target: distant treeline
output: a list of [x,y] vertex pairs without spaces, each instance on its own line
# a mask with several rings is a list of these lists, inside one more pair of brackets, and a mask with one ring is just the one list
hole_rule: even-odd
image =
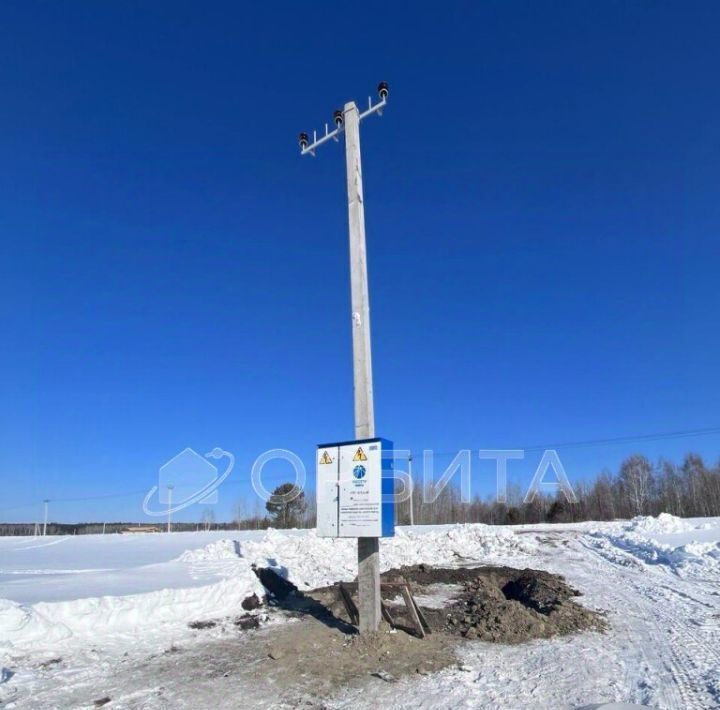
[[[448,485],[433,502],[425,502],[433,496],[423,495],[422,484],[416,481],[413,496],[414,524],[437,524],[477,522],[496,525],[549,522],[573,522],[630,518],[637,515],[656,515],[665,512],[681,517],[720,516],[720,462],[710,467],[697,454],[688,454],[680,465],[664,460],[653,464],[645,456],[637,454],[624,460],[615,474],[605,470],[591,482],[579,482],[574,487],[576,502],[569,502],[564,494],[538,495],[530,502],[524,502],[525,492],[515,485],[508,485],[507,501],[501,504],[492,497],[462,502],[458,486]],[[283,526],[281,518],[263,515],[257,501],[253,515],[245,515],[245,502],[239,502],[234,521],[217,523],[211,510],[206,512],[198,523],[172,522],[173,533],[206,529],[219,530],[249,530]],[[60,524],[48,522],[47,535],[99,534],[103,533],[103,523]],[[42,534],[42,524],[28,523],[0,523],[0,536]],[[314,496],[310,496],[302,513],[289,521],[293,527],[314,527],[316,523]],[[106,534],[117,533],[140,526],[152,526],[164,531],[167,524],[158,521],[153,523],[117,522],[104,524]],[[403,525],[410,524],[410,501],[398,504],[397,523]]]
[[[637,454],[624,460],[615,474],[605,470],[590,483],[580,482],[574,486],[576,502],[569,502],[561,491],[554,495],[538,495],[530,502],[524,503],[526,492],[517,486],[508,486],[507,502],[501,504],[492,498],[481,500],[478,496],[469,502],[463,502],[458,488],[448,486],[433,503],[424,503],[421,485],[416,485],[413,497],[415,524],[440,524],[456,522],[479,522],[489,524],[513,524],[551,522],[576,522],[590,520],[608,520],[644,515],[657,515],[664,512],[681,517],[720,516],[720,462],[713,467],[706,465],[702,458],[695,454],[688,454],[680,465],[662,459],[653,465],[645,456]],[[409,502],[401,504],[398,516],[400,524],[408,524],[410,519]],[[552,481],[552,475],[548,472],[547,479]]]
[[[128,522],[99,523],[95,522],[74,524],[54,523],[49,522],[47,526],[47,535],[101,534],[104,532],[108,534],[122,533],[134,528],[155,528],[159,531],[166,531],[166,523]],[[185,532],[209,529],[210,527],[214,530],[238,530],[237,522],[212,523],[202,522],[193,523],[179,522],[172,522],[172,532]],[[43,530],[43,524],[27,523],[0,523],[0,536],[20,536],[42,534]]]

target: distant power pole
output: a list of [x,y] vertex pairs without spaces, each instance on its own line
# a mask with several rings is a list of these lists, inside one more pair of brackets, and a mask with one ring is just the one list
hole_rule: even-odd
[[48,514],[48,509],[49,499],[45,499],[43,500],[44,506],[44,517],[43,532],[43,536],[46,536],[47,532]]
[[171,531],[171,523],[172,501],[172,493],[174,486],[172,485],[167,485],[168,493],[168,501],[167,524],[167,532],[170,533]]
[[414,482],[412,476],[412,453],[410,453],[408,459],[408,471],[410,495],[409,501],[410,503],[410,507],[409,511],[410,515],[410,525],[413,526],[414,524]]
[[[355,426],[355,439],[367,439],[375,437],[368,284],[362,176],[359,129],[361,120],[374,113],[382,114],[389,92],[387,82],[381,82],[378,86],[379,102],[374,105],[368,99],[368,107],[362,114],[353,101],[346,103],[343,110],[334,111],[335,130],[330,131],[325,124],[325,134],[318,138],[314,132],[312,144],[307,133],[300,133],[299,142],[302,156],[308,153],[314,156],[317,148],[330,139],[339,140],[339,135],[344,132],[345,138],[350,254]],[[359,537],[358,542],[358,584],[360,633],[377,631],[381,618],[381,606],[379,556],[379,537]]]

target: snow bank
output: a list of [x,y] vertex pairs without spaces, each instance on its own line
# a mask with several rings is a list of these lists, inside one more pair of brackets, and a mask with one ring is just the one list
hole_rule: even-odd
[[638,516],[632,519],[624,528],[629,532],[636,532],[648,536],[660,534],[676,533],[685,532],[700,528],[703,529],[710,526],[709,522],[700,526],[686,519],[680,518],[667,513],[661,513],[657,517],[647,516]]
[[[166,589],[135,595],[93,597],[60,602],[42,602],[29,606],[24,606],[8,600],[0,600],[0,650],[27,650],[50,647],[65,640],[101,642],[109,637],[145,637],[162,629],[171,630],[185,627],[189,621],[223,617],[242,612],[242,601],[253,594],[264,596],[264,589],[247,562],[239,559],[236,552],[234,575],[217,583],[205,586],[175,589]],[[201,558],[205,555],[216,555],[218,551],[215,542],[210,551],[202,550],[196,557]]]
[[[532,536],[518,536],[510,529],[477,524],[436,527],[429,532],[410,530],[396,530],[396,537],[382,540],[380,562],[382,571],[397,567],[422,563],[448,565],[468,560],[497,561],[521,554],[532,554],[537,544]],[[319,538],[313,530],[302,536],[292,535],[270,529],[262,540],[242,541],[239,546],[239,553],[253,564],[274,569],[302,589],[310,589],[329,585],[339,581],[351,581],[357,575],[357,545],[354,539]]]
[[607,539],[611,544],[649,564],[664,564],[676,571],[699,573],[720,568],[720,542],[693,542],[675,546],[650,539],[626,534],[624,535],[608,535]]
[[222,539],[207,545],[201,548],[184,551],[177,559],[180,562],[195,563],[199,562],[225,560],[237,560],[239,556],[239,545],[237,541],[228,539]]
[[[285,531],[269,530],[259,539],[249,539],[241,534],[235,539],[218,539],[200,548],[186,550],[169,563],[137,567],[137,575],[156,578],[156,585],[169,584],[183,569],[186,576],[203,580],[221,578],[215,583],[189,587],[162,588],[150,592],[120,596],[102,596],[22,605],[8,600],[0,600],[0,650],[25,650],[51,647],[60,642],[71,641],[99,643],[113,637],[143,637],[169,630],[186,628],[188,621],[224,617],[242,612],[242,601],[253,594],[263,597],[265,591],[252,569],[252,565],[272,568],[304,590],[353,579],[357,572],[357,547],[355,539],[318,538],[314,531]],[[536,544],[533,536],[517,535],[510,529],[479,525],[456,525],[420,530],[398,530],[396,537],[382,541],[381,565],[383,569],[421,563],[449,565],[467,560],[499,561],[521,554],[532,553]]]
[[606,556],[613,556],[613,549],[648,564],[660,564],[668,566],[674,571],[689,574],[704,574],[720,571],[720,521],[712,519],[700,523],[663,513],[656,517],[641,516],[621,525],[620,528],[598,529],[590,533]]

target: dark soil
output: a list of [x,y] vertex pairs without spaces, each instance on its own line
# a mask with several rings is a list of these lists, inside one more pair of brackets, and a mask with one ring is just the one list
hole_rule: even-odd
[[241,616],[235,618],[234,623],[235,626],[242,630],[258,629],[262,621],[259,616],[246,613]]
[[[431,585],[436,592],[439,585],[448,585],[449,597],[443,608],[420,607],[433,632],[450,634],[489,642],[516,643],[588,630],[603,630],[606,625],[602,614],[586,608],[573,600],[581,594],[566,583],[563,577],[539,570],[492,566],[468,568],[434,568],[427,564],[390,570],[382,575],[383,582],[409,581],[415,596],[422,595]],[[326,606],[333,615],[347,622],[348,618],[335,588],[323,588],[307,594]],[[386,598],[385,602],[399,628],[414,634],[412,623],[404,605],[396,599]]]
[[210,629],[218,626],[218,622],[214,620],[199,620],[197,621],[193,621],[188,623],[189,628],[196,630]]
[[390,571],[389,575],[402,576],[412,584],[416,592],[427,583],[444,583],[461,584],[462,591],[455,594],[444,609],[422,609],[432,629],[490,642],[515,643],[592,629],[601,630],[606,627],[602,615],[575,602],[573,598],[580,596],[578,591],[569,586],[561,576],[531,569],[519,570],[507,567],[487,567],[459,569],[428,568],[422,566]]
[[249,611],[257,609],[261,606],[262,602],[255,593],[248,597],[243,600],[241,605],[244,610]]
[[[390,570],[382,575],[382,582],[408,582],[415,596],[420,598],[420,608],[433,634],[444,636],[461,636],[469,640],[512,644],[589,630],[602,631],[606,626],[603,614],[576,603],[579,592],[568,585],[562,576],[528,568],[522,569],[500,566],[445,568],[419,565]],[[353,636],[356,631],[349,618],[336,586],[318,589],[303,593],[272,570],[257,568],[256,573],[267,590],[269,607],[296,618],[312,617],[329,627]],[[416,630],[396,587],[393,591],[384,591],[384,602],[392,617],[396,628],[416,636]],[[232,620],[236,627],[245,631],[258,628],[263,620],[255,614],[247,613]],[[423,605],[422,596],[428,594],[436,599],[439,591],[445,602],[432,607]],[[213,628],[217,621],[191,621],[190,626],[195,629]],[[246,605],[254,609],[259,600],[253,598]]]

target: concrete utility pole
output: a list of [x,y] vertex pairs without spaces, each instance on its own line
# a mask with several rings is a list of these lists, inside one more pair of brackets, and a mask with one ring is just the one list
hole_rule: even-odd
[[362,176],[360,146],[359,115],[355,102],[348,102],[344,108],[349,231],[352,325],[354,392],[355,435],[358,440],[375,437],[369,302]]
[[[350,255],[352,324],[354,387],[355,439],[367,439],[375,437],[368,281],[360,147],[359,116],[355,102],[349,102],[344,107]],[[379,559],[379,537],[360,537],[358,541],[358,588],[360,627],[361,633],[377,631],[381,618],[381,597]]]
[[47,532],[48,514],[48,509],[49,499],[45,499],[43,500],[44,506],[44,517],[43,532],[43,536],[46,536]]
[[[355,427],[355,439],[370,439],[375,435],[369,307],[364,211],[359,127],[362,119],[376,112],[381,115],[388,96],[388,84],[382,81],[378,87],[379,102],[374,106],[369,98],[367,111],[360,113],[354,102],[345,103],[344,110],[333,113],[336,129],[330,133],[326,123],[324,136],[313,135],[313,143],[309,144],[309,135],[301,133],[299,139],[301,154],[309,153],[314,155],[317,147],[331,138],[337,141],[340,133],[345,133],[350,255]],[[379,558],[379,537],[359,537],[358,542],[358,568],[359,628],[361,633],[376,632],[381,620],[381,604]]]

